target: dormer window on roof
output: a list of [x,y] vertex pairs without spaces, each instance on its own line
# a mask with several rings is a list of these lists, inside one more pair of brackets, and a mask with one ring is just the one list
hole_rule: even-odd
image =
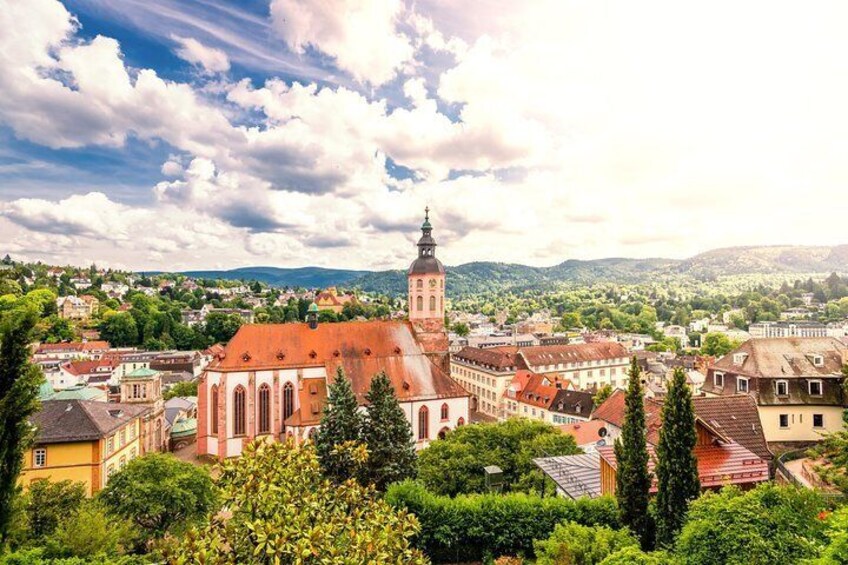
[[251,357],[249,353],[250,352],[244,352],[242,355],[242,359],[245,363],[246,362],[250,361]]
[[733,356],[733,363],[736,365],[742,365],[745,361],[747,358],[748,354],[746,353],[741,352],[739,353],[735,353]]
[[820,367],[824,366],[824,357],[819,354],[810,354],[807,356],[812,364],[817,367]]

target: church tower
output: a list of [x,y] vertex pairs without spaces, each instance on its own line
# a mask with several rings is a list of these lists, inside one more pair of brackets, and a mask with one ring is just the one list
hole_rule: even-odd
[[409,317],[420,343],[437,364],[447,366],[448,342],[444,324],[445,310],[445,268],[435,255],[436,243],[432,236],[432,226],[429,221],[429,208],[425,208],[425,220],[421,227],[422,235],[418,242],[418,256],[412,263],[408,271],[408,297]]

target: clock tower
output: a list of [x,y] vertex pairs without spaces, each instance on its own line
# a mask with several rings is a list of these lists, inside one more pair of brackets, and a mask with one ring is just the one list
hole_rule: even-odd
[[425,208],[425,220],[421,227],[422,235],[417,244],[418,256],[411,264],[408,271],[408,299],[409,319],[418,337],[428,354],[439,356],[437,364],[447,365],[448,342],[444,324],[445,310],[445,268],[435,255],[436,243],[432,236],[432,226],[429,220],[429,208]]

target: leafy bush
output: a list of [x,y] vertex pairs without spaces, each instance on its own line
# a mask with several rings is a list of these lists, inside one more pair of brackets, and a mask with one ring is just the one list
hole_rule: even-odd
[[571,500],[557,497],[541,497],[522,493],[461,495],[454,498],[434,494],[419,483],[407,481],[389,487],[385,499],[396,508],[405,508],[417,516],[422,529],[414,541],[435,563],[477,561],[484,558],[505,555],[532,556],[534,540],[548,538],[558,523],[570,521],[589,526],[602,525],[619,528],[618,515],[614,500],[609,498]]
[[670,565],[674,562],[673,558],[663,551],[651,552],[645,552],[635,546],[629,546],[613,553],[600,562],[600,565]]
[[586,526],[571,522],[556,525],[552,535],[544,540],[537,541],[535,545],[538,565],[596,565],[615,552],[624,548],[638,548],[639,543],[633,535],[626,529],[615,530],[606,526]]
[[812,563],[816,565],[843,565],[848,564],[848,506],[844,506],[830,515],[827,520],[827,535],[829,539],[829,544],[822,553],[820,558]]
[[580,453],[573,437],[561,433],[558,429],[547,423],[522,419],[511,419],[504,422],[460,427],[448,434],[445,439],[433,441],[428,447],[419,453],[419,477],[429,489],[438,494],[451,495],[485,492],[486,488],[483,466],[498,465],[504,472],[505,490],[528,491],[539,491],[544,485],[541,473],[532,462],[533,458],[548,455],[566,455]]
[[692,503],[686,523],[677,541],[676,552],[682,564],[705,565],[743,564],[747,565],[796,563],[804,559],[817,556],[825,542],[825,524],[818,516],[824,507],[821,497],[813,491],[770,484],[764,484],[746,493],[734,487],[727,487],[719,493],[707,493]]

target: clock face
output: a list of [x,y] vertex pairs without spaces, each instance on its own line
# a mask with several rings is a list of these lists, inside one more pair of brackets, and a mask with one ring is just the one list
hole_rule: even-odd
[[430,279],[429,281],[429,285],[431,288],[435,288],[437,283],[435,279]]

